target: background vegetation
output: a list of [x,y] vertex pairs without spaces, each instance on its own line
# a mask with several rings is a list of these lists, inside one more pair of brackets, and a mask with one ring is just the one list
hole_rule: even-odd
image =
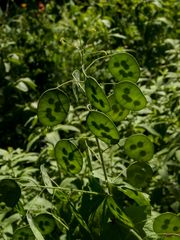
[[[141,69],[141,74],[138,83],[146,97],[148,101],[147,108],[137,113],[132,111],[126,119],[119,123],[118,128],[122,140],[135,133],[143,133],[153,142],[155,150],[154,158],[149,162],[153,170],[153,179],[141,190],[149,195],[152,213],[147,219],[147,223],[152,220],[157,214],[166,212],[179,213],[180,209],[180,68],[180,5],[178,0],[154,0],[150,1],[130,0],[67,1],[57,1],[51,0],[39,7],[32,1],[27,1],[26,5],[16,5],[14,1],[10,1],[6,9],[0,12],[0,148],[0,179],[9,178],[15,179],[21,188],[22,193],[18,205],[14,208],[4,207],[3,203],[0,212],[0,239],[11,239],[15,230],[28,224],[30,220],[26,219],[27,212],[34,216],[49,211],[59,224],[52,234],[44,239],[90,239],[86,228],[87,218],[91,213],[96,212],[92,222],[88,223],[95,237],[97,231],[95,227],[98,216],[97,210],[102,213],[101,205],[102,200],[98,194],[97,198],[84,194],[77,190],[100,192],[103,188],[101,166],[97,159],[92,157],[94,169],[92,182],[87,183],[90,174],[86,168],[86,164],[81,174],[74,175],[59,171],[55,160],[53,147],[59,139],[75,139],[80,151],[84,151],[84,139],[89,138],[89,146],[95,154],[97,150],[96,142],[91,139],[91,135],[85,127],[85,118],[88,110],[86,98],[74,82],[85,80],[82,70],[87,68],[87,74],[93,76],[99,83],[103,84],[105,92],[109,93],[109,84],[114,80],[108,69],[108,58],[103,57],[114,53],[127,51],[137,59]],[[72,84],[64,84],[62,89],[67,92],[71,102],[70,113],[63,123],[54,128],[43,127],[37,117],[37,105],[40,95],[47,89],[56,87],[70,80]],[[109,175],[115,180],[118,176],[121,180],[125,180],[125,171],[131,159],[126,156],[123,149],[111,149],[105,158],[113,154],[113,162],[106,161]],[[146,225],[145,233],[141,234],[142,239],[160,239],[151,231],[151,223]],[[56,194],[47,188],[47,178],[55,187],[74,189],[78,191],[60,191]],[[81,231],[77,230],[77,221],[81,221]],[[74,203],[73,208],[69,203],[69,199]],[[72,220],[73,213],[77,218]],[[104,239],[107,233],[103,232]],[[94,60],[94,64],[88,67]],[[126,202],[128,199],[120,199]]]

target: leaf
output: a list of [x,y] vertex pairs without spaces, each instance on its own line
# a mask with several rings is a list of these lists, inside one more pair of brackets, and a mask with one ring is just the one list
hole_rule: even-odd
[[32,231],[36,239],[41,240],[45,240],[38,228],[36,226],[33,220],[31,215],[28,213],[26,214],[27,220]]
[[106,112],[110,110],[110,106],[107,98],[103,90],[96,80],[91,78],[88,78],[85,82],[85,88],[86,94],[90,102],[94,107],[103,112]]
[[167,236],[168,237],[163,239],[177,240],[180,239],[180,217],[175,214],[167,212],[166,213],[162,213],[162,214],[155,218],[153,225],[153,228],[155,232],[159,235],[166,237],[164,236]]
[[115,97],[118,103],[123,107],[130,110],[137,111],[141,110],[142,109],[146,106],[147,101],[143,94],[136,84],[133,83],[129,81],[123,81],[115,85],[114,94],[115,92]]
[[39,100],[38,107],[38,111],[37,113],[39,120],[43,125],[48,126],[54,126],[62,122],[66,117],[68,113],[70,105],[69,100],[67,96],[64,92],[57,89],[51,89],[49,90],[48,90],[42,94]]
[[23,92],[28,92],[28,88],[26,84],[24,82],[20,81],[21,82],[18,82],[15,86],[17,89]]
[[40,168],[44,184],[45,184],[46,187],[47,185],[47,191],[51,194],[53,194],[53,189],[50,187],[53,187],[51,180],[47,172],[45,167],[43,166],[45,165],[41,165]]
[[75,208],[72,204],[70,204],[71,210],[77,220],[80,224],[86,231],[90,233],[90,231],[88,226],[84,220],[81,215]]
[[56,145],[54,151],[55,151],[55,155],[58,165],[63,168],[67,173],[68,171],[73,174],[76,174],[80,172],[82,168],[83,162],[82,156],[80,152],[76,146],[71,142],[68,140],[60,140]]
[[134,227],[134,225],[130,219],[128,217],[120,208],[116,203],[113,198],[109,196],[107,200],[107,202],[109,209],[114,216],[116,218],[123,223],[128,226],[132,228]]
[[22,236],[26,236],[26,240],[35,240],[34,234],[33,234],[32,230],[28,227],[23,227],[18,229],[14,232],[13,236],[13,240],[21,240],[22,238]]
[[154,148],[153,144],[145,135],[141,134],[137,134],[130,136],[126,141],[124,147],[126,153],[129,157],[134,159],[138,161],[149,161],[153,156],[154,152]]
[[103,141],[108,144],[114,144],[118,143],[119,139],[119,133],[116,127],[112,121],[108,116],[103,113],[96,111],[92,111],[88,114],[87,119],[87,124],[91,132],[97,137]]
[[113,94],[108,97],[108,100],[110,104],[111,109],[106,114],[113,120],[111,121],[117,122],[121,121],[126,118],[127,114],[128,116],[129,110],[124,108],[123,107],[123,106],[118,103],[116,99],[114,94]]
[[109,69],[112,74],[118,81],[127,80],[133,82],[137,82],[138,78],[139,80],[140,73],[140,69],[138,64],[136,60],[131,54],[127,53],[120,53],[112,56],[109,62]]
[[126,171],[127,177],[128,182],[133,186],[138,188],[143,187],[147,184],[147,183],[152,177],[153,173],[152,169],[147,163],[143,162],[135,162],[128,167]]
[[29,78],[27,77],[25,78],[21,78],[17,81],[20,82],[22,82],[29,86],[31,89],[36,90],[37,85]]
[[0,202],[4,202],[8,207],[14,207],[18,202],[21,195],[21,190],[19,186],[15,180],[9,179],[2,179],[0,182]]

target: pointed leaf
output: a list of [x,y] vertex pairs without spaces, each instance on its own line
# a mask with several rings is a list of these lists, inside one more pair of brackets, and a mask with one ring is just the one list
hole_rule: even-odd
[[126,118],[127,114],[128,116],[129,110],[124,108],[123,107],[123,106],[118,103],[116,99],[114,94],[113,94],[108,97],[108,99],[110,104],[111,110],[106,113],[112,120],[112,121],[117,122],[121,121]]
[[54,151],[55,151],[55,155],[57,162],[64,170],[68,172],[68,171],[72,173],[72,174],[76,174],[80,172],[83,164],[83,161],[82,156],[80,152],[76,146],[71,142],[67,140],[60,140],[56,145]]
[[127,168],[127,178],[129,183],[135,187],[140,188],[145,186],[147,182],[149,182],[152,177],[153,173],[152,169],[147,163],[143,162],[136,162],[132,164]]
[[63,92],[57,89],[52,89],[47,91],[42,94],[39,100],[38,107],[38,111],[37,113],[39,120],[43,125],[48,126],[54,126],[62,122],[66,117],[68,113],[70,104],[67,95]]
[[119,81],[126,80],[133,82],[137,82],[137,81],[139,78],[140,73],[140,69],[138,64],[136,60],[131,54],[127,53],[120,53],[112,56],[109,62],[109,69],[113,76]]
[[38,228],[36,226],[33,220],[31,215],[28,213],[26,214],[27,220],[32,231],[36,239],[41,240],[45,240]]
[[132,222],[128,217],[120,208],[116,203],[112,197],[108,197],[107,202],[109,209],[114,216],[116,218],[123,223],[128,226],[133,228],[134,226]]
[[46,169],[43,164],[42,166],[41,164],[40,168],[42,176],[43,181],[45,185],[46,187],[47,185],[47,191],[51,194],[53,194],[53,189],[50,187],[53,187],[51,180],[51,179],[48,174]]
[[91,78],[88,78],[85,82],[85,88],[86,94],[90,102],[94,107],[103,112],[106,112],[110,110],[110,106],[107,98],[103,90],[96,80]]
[[4,202],[8,207],[14,207],[17,203],[18,202],[21,195],[21,190],[18,184],[14,180],[10,179],[2,179],[0,182],[0,202]]
[[129,157],[134,159],[138,161],[148,161],[153,157],[154,149],[153,143],[144,135],[142,134],[137,134],[130,136],[126,141],[124,147],[126,153]]
[[167,239],[177,240],[180,239],[180,217],[172,213],[166,212],[168,213],[164,213],[155,218],[153,225],[153,228],[156,233],[162,236],[167,236]]
[[103,113],[96,111],[92,111],[88,114],[87,119],[87,123],[90,130],[94,135],[100,139],[108,144],[116,144],[119,140],[119,133],[116,127],[112,121],[108,116]]
[[143,94],[136,84],[133,83],[129,81],[122,81],[116,85],[114,90],[116,99],[119,104],[123,106],[122,107],[129,109],[129,110],[138,111],[142,109],[146,106],[147,101]]

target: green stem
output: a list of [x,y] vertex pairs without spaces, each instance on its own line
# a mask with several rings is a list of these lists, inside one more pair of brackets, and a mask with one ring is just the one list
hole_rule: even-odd
[[107,187],[109,195],[111,193],[110,188],[108,181],[108,179],[105,167],[103,156],[100,146],[99,141],[97,137],[95,137],[96,139],[97,144],[100,157],[101,162],[103,169],[105,180]]

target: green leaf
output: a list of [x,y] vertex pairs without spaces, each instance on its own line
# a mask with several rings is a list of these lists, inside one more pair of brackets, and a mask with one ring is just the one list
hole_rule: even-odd
[[79,173],[81,171],[83,163],[82,155],[81,154],[77,147],[71,142],[67,140],[60,140],[56,145],[54,151],[55,151],[55,155],[57,162],[61,168],[62,167],[67,173],[69,171],[70,173],[75,174]]
[[34,219],[34,223],[41,233],[44,235],[50,234],[55,229],[56,225],[56,223],[54,219],[50,214],[45,213],[37,215]]
[[137,134],[130,136],[126,141],[124,147],[126,153],[129,157],[134,159],[138,161],[149,161],[153,156],[154,152],[154,148],[153,144],[145,135],[141,134]]
[[45,165],[41,165],[40,168],[44,184],[45,184],[46,187],[47,185],[47,191],[51,194],[53,194],[54,191],[53,190],[51,187],[53,187],[51,180],[49,176],[45,167],[43,166]]
[[14,180],[10,179],[2,179],[0,182],[0,202],[4,202],[8,207],[14,207],[17,203],[18,202],[21,195],[21,190],[18,184]]
[[42,94],[39,100],[38,107],[38,111],[37,113],[39,120],[43,125],[48,126],[54,126],[62,122],[66,117],[68,113],[70,105],[69,100],[67,96],[64,92],[57,89],[52,89],[47,91]]
[[110,110],[110,106],[107,98],[103,90],[96,80],[91,78],[88,78],[85,82],[85,88],[86,94],[90,102],[94,107],[103,112],[106,112]]
[[107,202],[109,209],[114,216],[116,218],[123,223],[128,226],[132,228],[134,227],[134,225],[130,219],[128,217],[120,208],[116,203],[113,198],[109,196],[107,200]]
[[126,80],[133,82],[137,82],[138,78],[139,80],[140,73],[140,69],[138,64],[136,60],[131,54],[127,53],[120,53],[112,56],[109,62],[109,69],[113,76],[119,81]]
[[87,119],[87,123],[90,130],[94,135],[103,141],[108,144],[114,144],[118,143],[119,139],[119,133],[116,127],[112,121],[108,116],[103,113],[96,111],[92,111],[88,114]]
[[23,92],[28,92],[28,88],[26,84],[22,81],[19,81],[15,86],[17,89]]
[[143,187],[149,182],[152,177],[153,173],[152,169],[147,163],[143,162],[135,162],[128,167],[126,171],[127,177],[128,182],[133,186],[138,188]]
[[27,240],[35,240],[34,234],[33,234],[32,230],[28,227],[23,227],[18,229],[14,232],[13,236],[13,240],[22,240],[22,236],[23,238],[25,235],[26,239]]
[[88,232],[90,233],[89,227],[88,226],[85,221],[82,217],[81,215],[75,208],[72,204],[70,204],[71,210],[73,214],[82,227]]
[[33,220],[31,215],[28,213],[26,214],[27,220],[32,231],[36,239],[41,240],[45,240],[38,228],[36,226]]
[[126,118],[127,114],[128,116],[129,110],[124,108],[123,107],[123,106],[118,103],[116,99],[114,94],[113,94],[108,97],[108,99],[110,104],[111,110],[106,113],[112,120],[112,121],[117,122],[121,121]]
[[146,106],[147,101],[143,94],[136,84],[133,83],[129,81],[123,81],[115,85],[115,87],[114,91],[117,102],[125,108],[130,110],[137,111],[141,110],[142,109]]
[[153,225],[153,228],[155,232],[159,235],[166,237],[162,239],[165,239],[176,240],[180,239],[180,217],[175,214],[167,212],[168,213],[164,213],[155,218]]

